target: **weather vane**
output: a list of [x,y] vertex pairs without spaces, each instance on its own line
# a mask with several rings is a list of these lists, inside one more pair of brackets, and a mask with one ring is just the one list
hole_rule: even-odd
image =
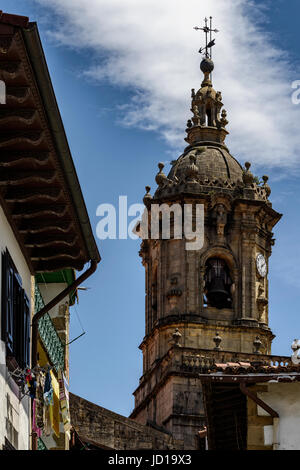
[[[220,32],[216,29],[212,29],[212,18],[210,15],[209,20],[209,27],[208,24],[208,19],[206,18],[204,19],[205,25],[201,28],[196,26],[192,29],[199,30],[201,30],[205,32],[206,43],[205,47],[201,47],[199,50],[199,54],[204,52],[206,58],[212,58],[212,54],[211,49],[215,44],[215,39],[212,39],[212,32],[216,32],[214,33]],[[208,41],[208,34],[210,35],[209,42]]]

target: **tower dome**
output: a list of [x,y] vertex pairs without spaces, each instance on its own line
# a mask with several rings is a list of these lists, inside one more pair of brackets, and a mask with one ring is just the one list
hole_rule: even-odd
[[230,153],[225,143],[225,139],[228,133],[226,127],[228,123],[226,111],[223,107],[222,96],[221,92],[214,89],[211,80],[211,73],[214,68],[214,64],[210,57],[205,57],[200,64],[200,68],[204,75],[201,86],[197,92],[193,88],[191,94],[191,107],[192,117],[187,121],[186,136],[185,141],[189,144],[177,160],[174,160],[168,176],[163,173],[163,164],[159,164],[159,171],[156,177],[158,187],[154,195],[153,202],[161,199],[165,201],[171,196],[172,200],[178,194],[208,194],[219,188],[223,194],[227,193],[233,197],[239,197],[245,189],[252,188],[251,198],[269,202],[270,189],[266,180],[262,186],[249,170],[250,164],[246,163],[244,169],[240,164]]
[[226,184],[226,182],[234,187],[240,183],[242,183],[243,173],[243,169],[236,159],[223,147],[210,145],[208,146],[194,145],[186,150],[178,159],[174,164],[167,178],[172,181],[184,180],[188,171],[190,163],[190,156],[195,155],[195,164],[198,170],[197,177],[197,181],[204,183],[210,181],[218,180],[221,185]]

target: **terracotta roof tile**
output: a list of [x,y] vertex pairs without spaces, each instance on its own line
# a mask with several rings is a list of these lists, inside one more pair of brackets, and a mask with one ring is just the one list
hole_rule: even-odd
[[236,368],[240,367],[240,364],[239,363],[229,362],[227,364],[228,367],[236,369]]
[[217,371],[232,375],[232,374],[259,373],[269,374],[276,373],[276,374],[283,373],[290,373],[295,372],[300,373],[300,365],[295,365],[291,363],[283,365],[271,365],[262,363],[258,362],[240,362],[232,363],[234,362],[220,363],[215,363],[211,370],[212,374]]
[[217,363],[213,366],[218,369],[224,369],[224,371],[227,367],[227,363]]
[[249,368],[252,367],[250,363],[248,362],[239,362],[240,366],[245,368]]

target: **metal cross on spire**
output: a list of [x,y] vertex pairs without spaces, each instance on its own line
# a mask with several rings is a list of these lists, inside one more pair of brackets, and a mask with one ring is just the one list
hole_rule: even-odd
[[[212,39],[212,32],[216,33],[220,31],[216,29],[212,29],[212,18],[210,15],[209,20],[209,27],[208,24],[208,19],[205,17],[204,21],[205,23],[204,27],[201,28],[196,26],[192,29],[199,30],[200,30],[204,31],[205,35],[206,43],[205,47],[201,47],[199,50],[199,53],[203,53],[204,51],[205,57],[212,59],[212,54],[211,49],[215,44],[215,39]],[[208,33],[209,35],[209,43],[208,40]]]

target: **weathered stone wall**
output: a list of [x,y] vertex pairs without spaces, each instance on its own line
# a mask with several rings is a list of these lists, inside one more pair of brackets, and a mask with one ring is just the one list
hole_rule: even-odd
[[182,439],[184,442],[184,448],[190,450],[195,449],[197,432],[201,430],[201,425],[204,421],[204,413],[202,399],[201,383],[199,379],[187,377],[173,376],[165,387],[160,391],[164,396],[166,402],[171,401],[169,408],[165,407],[164,417],[162,421],[157,423],[166,427],[172,434],[175,439]]
[[166,433],[161,432],[148,426],[146,426],[99,406],[71,393],[70,400],[71,424],[79,435],[105,446],[118,450],[158,449],[182,449],[182,442],[174,440],[172,436]]
[[149,419],[159,426],[170,432],[174,438],[184,442],[184,449],[192,450],[196,448],[196,436],[201,427],[204,422],[204,413],[202,399],[201,383],[199,379],[191,377],[182,377],[178,375],[170,375],[166,380],[162,386],[141,404],[142,408],[138,410],[135,420],[142,424],[146,424]]

